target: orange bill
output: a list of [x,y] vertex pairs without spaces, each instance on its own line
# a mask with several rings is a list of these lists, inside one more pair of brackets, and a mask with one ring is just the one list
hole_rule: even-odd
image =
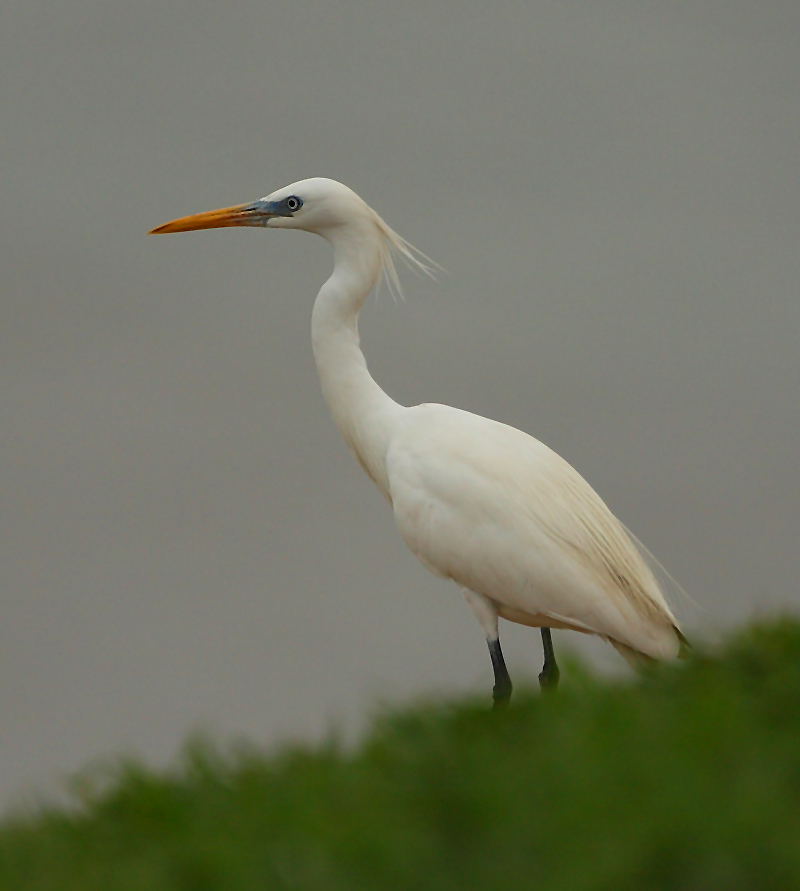
[[268,218],[276,214],[270,213],[264,202],[254,202],[210,211],[180,218],[167,223],[153,229],[147,234],[163,234],[235,226],[265,226]]

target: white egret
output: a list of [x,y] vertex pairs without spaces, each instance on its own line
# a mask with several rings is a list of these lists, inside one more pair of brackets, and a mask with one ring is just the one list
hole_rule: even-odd
[[338,429],[363,468],[393,508],[398,529],[413,554],[433,573],[458,584],[486,636],[495,676],[493,698],[496,706],[508,702],[512,688],[498,636],[498,618],[542,629],[545,658],[540,680],[543,687],[556,686],[559,676],[549,628],[569,629],[605,638],[631,662],[677,657],[684,638],[650,568],[624,529],[597,494],[570,465],[542,443],[515,428],[445,405],[431,404],[403,407],[391,399],[370,376],[359,342],[357,319],[365,298],[383,275],[397,284],[393,254],[427,269],[409,244],[397,234],[351,189],[330,179],[314,178],[289,185],[255,202],[181,218],[152,230],[156,234],[231,226],[253,226],[302,230],[323,236],[333,247],[335,269],[318,293],[312,312],[312,345],[322,391]]

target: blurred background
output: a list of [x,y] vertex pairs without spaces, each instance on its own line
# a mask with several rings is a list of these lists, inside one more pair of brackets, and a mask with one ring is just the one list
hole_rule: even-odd
[[[333,725],[352,735],[376,702],[473,691],[490,696],[491,668],[480,630],[454,587],[430,576],[404,548],[385,504],[341,442],[319,394],[309,343],[310,306],[332,263],[326,243],[303,234],[236,229],[148,239],[147,230],[174,217],[254,199],[300,178],[328,175],[353,187],[389,224],[448,270],[434,282],[405,275],[406,302],[369,298],[360,328],[373,375],[396,400],[446,402],[524,428],[568,459],[691,594],[674,602],[688,633],[714,639],[725,627],[754,615],[797,610],[798,380],[800,6],[795,2],[597,0],[574,3],[450,0],[379,5],[361,0],[112,2],[108,0],[6,0],[0,39],[3,182],[1,319],[0,805],[56,788],[64,777],[100,755],[134,752],[162,765],[194,729],[265,743],[322,737]],[[542,660],[538,633],[503,624],[504,649],[515,681],[533,680]],[[598,642],[556,632],[556,651],[572,650],[607,671],[621,670],[617,655]]]

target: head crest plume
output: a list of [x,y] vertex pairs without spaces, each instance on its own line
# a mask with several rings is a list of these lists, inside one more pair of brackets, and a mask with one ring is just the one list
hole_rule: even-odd
[[435,270],[442,270],[442,267],[398,234],[373,210],[369,207],[374,223],[380,234],[380,254],[382,275],[392,295],[400,299],[405,299],[394,258],[400,258],[407,266],[435,279]]

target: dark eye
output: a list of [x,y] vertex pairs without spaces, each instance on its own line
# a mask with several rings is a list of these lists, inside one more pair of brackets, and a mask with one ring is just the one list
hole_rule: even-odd
[[291,196],[286,199],[286,206],[289,211],[293,212],[297,211],[301,207],[303,203],[301,199],[295,196]]

